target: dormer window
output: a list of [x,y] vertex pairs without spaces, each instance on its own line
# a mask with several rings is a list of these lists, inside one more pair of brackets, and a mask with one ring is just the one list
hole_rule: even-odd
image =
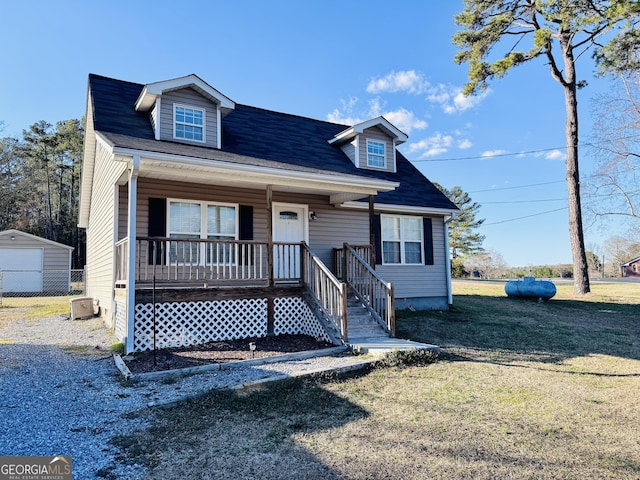
[[174,104],[174,139],[180,139],[201,142],[205,142],[205,110],[181,105]]
[[367,166],[369,167],[386,168],[385,155],[385,143],[367,140]]

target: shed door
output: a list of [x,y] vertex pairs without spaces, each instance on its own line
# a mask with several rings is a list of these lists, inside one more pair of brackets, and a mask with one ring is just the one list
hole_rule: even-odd
[[2,292],[41,292],[43,289],[43,248],[5,248],[0,250],[0,270],[2,270]]

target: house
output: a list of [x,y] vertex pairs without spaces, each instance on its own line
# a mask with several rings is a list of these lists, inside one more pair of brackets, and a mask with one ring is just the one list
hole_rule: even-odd
[[71,254],[74,248],[56,242],[14,229],[10,229],[0,232],[0,293],[5,294],[21,295],[44,294],[69,294],[71,287]]
[[640,257],[636,257],[621,265],[621,271],[622,277],[636,278],[640,277]]
[[78,224],[87,231],[87,294],[99,302],[101,313],[129,352],[157,347],[281,333],[304,333],[344,343],[356,335],[356,313],[349,324],[348,296],[357,296],[356,304],[388,334],[394,334],[395,308],[447,308],[451,301],[447,222],[459,210],[396,149],[408,136],[381,116],[353,126],[340,125],[236,103],[195,75],[147,84],[133,83],[91,74],[88,81],[86,127]]

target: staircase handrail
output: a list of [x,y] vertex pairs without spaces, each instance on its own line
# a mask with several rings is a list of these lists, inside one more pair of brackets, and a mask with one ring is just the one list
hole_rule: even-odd
[[358,298],[372,315],[391,335],[395,337],[395,320],[394,287],[391,282],[386,282],[358,252],[345,242],[343,259],[344,263],[343,269],[345,282],[351,287]]
[[303,283],[307,289],[312,295],[317,307],[323,311],[325,317],[331,321],[334,327],[340,334],[341,340],[346,343],[348,339],[347,296],[347,284],[339,280],[316,254],[311,251],[306,243],[302,241],[303,259],[303,268],[302,279]]

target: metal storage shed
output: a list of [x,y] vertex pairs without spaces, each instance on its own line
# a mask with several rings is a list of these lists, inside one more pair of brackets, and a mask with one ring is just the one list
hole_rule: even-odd
[[0,292],[5,293],[24,293],[61,294],[70,292],[71,258],[72,247],[17,230],[11,229],[0,232]]

